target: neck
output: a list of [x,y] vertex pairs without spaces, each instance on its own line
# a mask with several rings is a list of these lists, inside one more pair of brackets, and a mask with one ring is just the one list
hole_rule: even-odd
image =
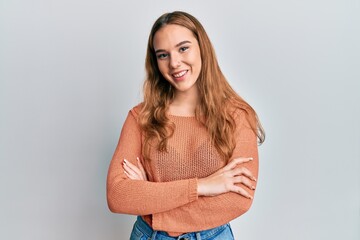
[[177,91],[174,99],[171,103],[169,109],[170,114],[176,115],[187,116],[191,116],[195,115],[196,108],[199,102],[199,100],[198,89],[195,87],[188,91],[184,92]]

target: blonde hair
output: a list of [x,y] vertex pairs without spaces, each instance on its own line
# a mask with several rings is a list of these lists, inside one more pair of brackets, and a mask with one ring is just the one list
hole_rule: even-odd
[[[265,137],[264,131],[253,108],[240,97],[231,87],[222,73],[218,64],[214,49],[201,23],[194,17],[186,12],[176,11],[171,13],[165,13],[156,20],[151,30],[148,41],[145,65],[147,73],[143,88],[144,100],[141,111],[139,115],[139,123],[144,135],[143,155],[145,159],[149,159],[150,143],[151,140],[158,140],[157,146],[157,150],[166,152],[167,142],[174,132],[175,127],[169,120],[166,115],[169,106],[175,95],[175,90],[167,80],[162,76],[159,70],[153,44],[153,39],[155,34],[159,29],[168,24],[176,24],[187,28],[193,33],[199,44],[202,62],[201,70],[196,83],[199,89],[200,101],[195,113],[197,120],[202,121],[208,132],[214,145],[225,161],[230,158],[235,147],[235,143],[233,134],[236,126],[232,114],[234,107],[239,108],[245,111],[246,117],[258,139],[260,144],[264,141]],[[202,119],[200,115],[206,116],[206,119]]]

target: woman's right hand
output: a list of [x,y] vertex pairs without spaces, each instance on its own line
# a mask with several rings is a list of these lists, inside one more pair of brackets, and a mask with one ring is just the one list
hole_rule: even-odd
[[125,159],[124,158],[123,164],[124,172],[127,176],[129,178],[133,180],[142,180],[146,181],[148,180],[147,177],[146,172],[138,156],[137,158],[137,166],[136,166],[129,161]]
[[198,196],[215,196],[223,193],[230,192],[234,192],[239,194],[250,199],[253,198],[246,189],[236,184],[240,183],[250,189],[255,190],[255,185],[256,179],[248,169],[244,167],[235,167],[239,164],[245,163],[253,160],[250,156],[250,158],[237,158],[230,162],[225,166],[209,176],[204,178],[198,179]]

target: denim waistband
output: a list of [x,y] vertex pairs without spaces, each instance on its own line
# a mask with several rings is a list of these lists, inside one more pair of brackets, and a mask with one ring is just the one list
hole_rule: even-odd
[[149,238],[150,239],[155,239],[155,236],[160,237],[160,239],[165,240],[173,240],[190,239],[194,239],[198,240],[202,239],[206,239],[210,238],[226,228],[226,227],[230,228],[230,226],[228,223],[214,228],[197,232],[187,233],[181,235],[177,237],[173,237],[169,236],[166,232],[162,231],[155,231],[141,218],[143,217],[138,216],[135,225],[142,233],[146,234]]

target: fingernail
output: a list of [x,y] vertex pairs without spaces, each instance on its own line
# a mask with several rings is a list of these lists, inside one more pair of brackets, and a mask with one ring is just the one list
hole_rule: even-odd
[[137,160],[140,161],[139,157],[137,157]]
[[256,182],[257,180],[255,177],[251,178],[254,179],[252,180]]
[[124,160],[124,164],[127,164],[127,160],[125,158]]
[[254,198],[252,196],[248,196],[250,197],[248,198],[252,200]]
[[250,187],[253,189],[251,190],[255,190],[255,186]]
[[251,156],[249,159],[250,161],[254,159],[252,158]]

